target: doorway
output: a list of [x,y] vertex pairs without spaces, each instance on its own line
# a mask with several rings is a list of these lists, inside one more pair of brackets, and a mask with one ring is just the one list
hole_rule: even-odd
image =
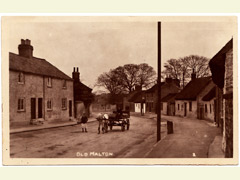
[[187,103],[185,101],[184,106],[184,116],[187,116]]
[[72,100],[69,100],[69,117],[72,117]]
[[31,119],[36,119],[36,98],[31,98]]
[[43,117],[42,108],[42,101],[43,103],[42,98],[38,98],[38,118],[42,118]]

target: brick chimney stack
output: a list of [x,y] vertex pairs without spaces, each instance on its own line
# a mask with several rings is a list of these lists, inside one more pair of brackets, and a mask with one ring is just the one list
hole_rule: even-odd
[[195,70],[193,67],[193,71],[191,75],[191,80],[192,80],[196,79],[196,75]]
[[21,39],[21,43],[18,47],[19,53],[19,55],[27,58],[32,58],[33,56],[33,46],[31,46],[31,41],[29,39],[23,40],[25,39]]
[[78,81],[79,83],[80,79],[80,75],[78,67],[75,68],[75,66],[72,73],[72,77],[74,81]]

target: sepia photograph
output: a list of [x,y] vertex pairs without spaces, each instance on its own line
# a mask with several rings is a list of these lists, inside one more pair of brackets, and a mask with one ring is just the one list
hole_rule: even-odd
[[85,164],[183,164],[222,165],[238,163],[238,130],[237,54],[237,17],[229,16],[147,16],[12,16],[2,18],[2,70],[5,75],[2,79],[5,94],[2,94],[3,110],[3,161],[4,165]]

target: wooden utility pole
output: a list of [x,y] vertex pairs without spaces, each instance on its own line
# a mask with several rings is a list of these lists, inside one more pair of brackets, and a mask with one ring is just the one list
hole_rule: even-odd
[[157,83],[158,91],[157,112],[157,142],[161,140],[161,22],[158,22],[158,78]]

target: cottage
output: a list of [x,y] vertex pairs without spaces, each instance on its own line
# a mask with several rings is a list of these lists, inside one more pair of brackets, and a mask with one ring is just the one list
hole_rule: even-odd
[[233,156],[233,95],[233,42],[233,38],[210,60],[209,64],[212,74],[213,82],[217,85],[216,90],[217,95],[216,98],[216,114],[219,114],[216,118],[216,120],[220,126],[222,126],[223,135],[222,148],[225,153],[225,157],[230,158],[234,157]]
[[[210,77],[208,77],[196,78],[196,74],[193,72],[191,81],[187,84],[183,90],[176,96],[175,100],[176,115],[193,118],[203,119],[207,119],[209,117],[205,114],[211,113],[209,114],[214,114],[214,112],[211,108],[215,105],[210,105],[201,99],[208,94],[211,89],[215,86],[213,82]],[[214,121],[214,118],[210,119]],[[214,116],[215,115],[211,116],[214,117]]]
[[145,113],[146,111],[146,107],[145,98],[146,100],[145,92],[146,91],[142,90],[137,92],[129,99],[129,101],[134,103],[134,112]]
[[17,123],[33,123],[37,121],[60,120],[68,120],[73,118],[73,80],[57,68],[44,59],[38,58],[33,56],[33,46],[31,45],[31,41],[27,39],[25,40],[22,39],[20,45],[18,46],[19,54],[9,53],[9,72],[10,80],[9,78],[10,113],[10,124]]
[[177,94],[178,93],[171,93],[161,99],[161,114],[172,116],[176,115],[175,114],[175,98]]
[[[169,94],[174,93],[178,93],[180,90],[180,81],[177,79],[173,79],[169,77],[165,79],[165,82],[161,82],[161,98],[165,97]],[[157,100],[158,94],[158,85],[156,84],[151,88],[147,90],[146,91],[146,111],[149,112],[156,112],[157,107],[157,103],[158,99]]]
[[74,81],[74,86],[73,90],[74,94],[74,108],[75,106],[74,117],[76,118],[80,118],[84,112],[88,115],[89,117],[92,111],[92,106],[93,98],[92,89],[85,85],[80,81],[80,73],[78,67],[74,68],[72,73],[72,77]]

